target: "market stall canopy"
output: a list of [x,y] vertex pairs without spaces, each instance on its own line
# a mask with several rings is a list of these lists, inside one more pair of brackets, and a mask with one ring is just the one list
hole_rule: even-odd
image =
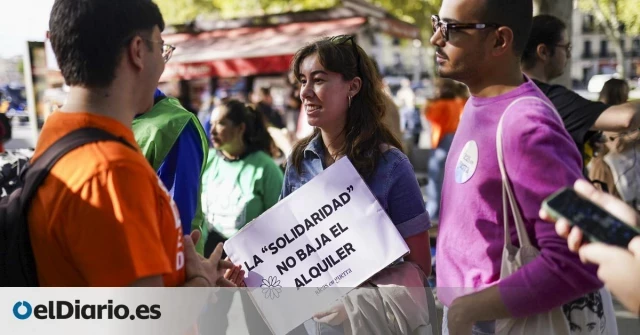
[[251,27],[222,30],[217,30],[195,34],[176,34],[163,36],[165,43],[177,46],[171,59],[167,64],[161,80],[166,81],[177,78],[186,80],[210,77],[233,77],[286,72],[289,68],[293,55],[297,50],[320,37],[356,33],[360,27],[366,23],[367,19],[362,16],[342,19],[318,22],[300,22],[267,27]]

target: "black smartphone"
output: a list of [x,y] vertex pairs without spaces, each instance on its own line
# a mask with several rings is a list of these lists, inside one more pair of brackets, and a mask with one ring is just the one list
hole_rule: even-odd
[[640,233],[637,229],[626,224],[592,202],[579,196],[572,188],[564,188],[550,196],[543,203],[543,208],[555,218],[563,217],[569,220],[571,224],[581,228],[586,237],[593,241],[597,241],[618,246],[623,248],[627,248],[630,241]]

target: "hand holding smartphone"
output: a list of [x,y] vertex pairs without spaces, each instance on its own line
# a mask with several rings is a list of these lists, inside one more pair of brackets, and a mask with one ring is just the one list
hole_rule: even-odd
[[556,219],[563,217],[567,219],[572,225],[579,227],[588,238],[592,241],[596,241],[625,248],[633,238],[640,235],[640,230],[626,224],[592,202],[579,196],[572,188],[564,188],[553,194],[543,201],[543,209]]

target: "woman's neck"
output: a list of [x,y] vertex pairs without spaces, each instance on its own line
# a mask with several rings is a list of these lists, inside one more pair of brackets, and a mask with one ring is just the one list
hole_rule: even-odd
[[221,150],[222,154],[227,158],[231,160],[236,160],[243,156],[244,155],[246,151],[246,147],[242,141],[240,144],[232,146],[228,148],[225,148]]
[[321,130],[321,134],[323,142],[324,149],[327,154],[325,158],[329,165],[339,158],[339,153],[342,148],[344,144],[345,139],[344,132],[336,132],[334,133]]

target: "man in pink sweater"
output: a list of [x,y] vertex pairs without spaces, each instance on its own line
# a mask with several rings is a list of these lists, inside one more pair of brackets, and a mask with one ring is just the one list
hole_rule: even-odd
[[[520,56],[526,44],[532,21],[532,0],[444,0],[439,14],[432,17],[435,34],[430,41],[436,48],[439,75],[466,83],[472,94],[466,105],[446,163],[437,251],[437,272],[438,296],[446,307],[444,326],[445,334],[493,334],[496,319],[534,315],[564,304],[601,287],[594,268],[585,266],[570,252],[562,239],[556,235],[553,225],[539,219],[538,214],[543,199],[561,187],[572,185],[581,175],[581,157],[552,105],[531,80],[524,76],[520,69]],[[508,278],[500,281],[500,269],[504,239],[502,209],[501,179],[496,151],[496,131],[498,123],[507,106],[522,97],[536,97],[541,100],[530,99],[518,102],[508,111],[503,122],[503,142],[504,162],[529,235],[534,245],[541,251],[541,255]],[[512,241],[517,245],[517,236],[512,222]]]

